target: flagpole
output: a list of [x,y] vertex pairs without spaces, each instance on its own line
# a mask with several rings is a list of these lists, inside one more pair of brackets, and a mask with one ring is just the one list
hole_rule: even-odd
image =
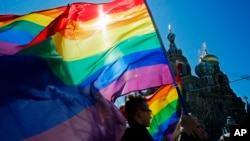
[[[149,14],[151,19],[157,35],[160,43],[164,52],[165,57],[168,63],[169,62],[170,62],[168,57],[167,52],[166,46],[165,46],[163,41],[161,40],[164,40],[160,37],[162,37],[160,33],[159,32],[159,28],[158,30],[157,25],[156,21],[158,21],[153,17],[155,17],[152,11],[153,11],[151,6],[150,5],[148,1],[151,1],[149,0],[144,0]],[[181,104],[185,114],[188,115],[188,111],[185,103],[181,92],[176,80],[173,69],[172,68],[170,63],[169,65],[169,67],[173,81],[175,87],[177,91],[179,98]],[[155,1],[153,2],[157,2],[159,1]],[[159,8],[158,11],[160,11]],[[159,13],[156,14],[159,15]],[[179,75],[178,73],[177,75]],[[162,14],[162,11],[161,12]]]
[[175,88],[176,88],[179,98],[181,104],[185,114],[188,115],[188,111],[186,105],[182,96],[182,94],[179,87],[178,88],[178,84]]

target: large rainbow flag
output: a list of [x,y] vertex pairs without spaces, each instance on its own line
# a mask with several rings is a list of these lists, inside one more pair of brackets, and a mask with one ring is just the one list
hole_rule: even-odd
[[0,15],[0,116],[0,140],[107,140],[111,141],[119,139],[125,128],[125,122],[120,112],[110,101],[114,98],[132,91],[144,89],[161,85],[173,83],[168,61],[165,56],[144,2],[144,0],[116,0],[110,3],[99,4],[79,3],[75,3],[65,6],[48,10],[34,12],[24,15]]
[[[152,117],[151,122],[149,128],[148,127],[149,132],[155,141],[160,141],[164,138],[167,138],[168,140],[172,140],[173,133],[181,115],[181,103],[178,92],[176,88],[176,86],[169,84],[167,85],[162,86],[149,98],[148,99],[148,103],[149,107],[152,111]],[[179,72],[177,72],[177,76],[176,78],[179,89],[181,86],[181,84]]]

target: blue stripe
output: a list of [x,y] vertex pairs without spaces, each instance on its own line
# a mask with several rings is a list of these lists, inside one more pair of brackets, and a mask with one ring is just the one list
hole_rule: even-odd
[[119,59],[114,62],[103,67],[81,83],[80,85],[81,89],[83,89],[89,85],[95,80],[94,87],[100,90],[106,87],[116,80],[123,74],[128,71],[138,68],[147,66],[151,66],[159,64],[169,64],[166,59],[161,48],[159,46],[159,48],[137,52],[134,53],[123,57]]
[[33,40],[34,37],[35,36],[29,33],[24,31],[14,30],[7,30],[3,32],[0,32],[0,41],[7,42],[11,43],[16,44],[24,45],[29,43],[32,39]]
[[179,110],[181,109],[177,110],[172,114],[170,118],[160,125],[158,129],[158,133],[157,131],[153,136],[153,139],[156,141],[161,141],[162,138],[168,134],[173,134],[174,128],[172,128],[176,126],[171,126],[173,123],[174,125],[177,124],[181,115],[181,110]]
[[0,41],[7,42],[15,44],[21,44],[19,45],[27,44],[40,32],[44,29],[44,26],[41,26],[32,22],[23,20],[18,20],[20,21],[16,21],[6,26],[0,28]]
[[57,125],[74,116],[81,111],[90,106],[92,106],[95,101],[90,101],[93,99],[89,99],[89,95],[86,95],[78,90],[78,88],[74,86],[67,86],[60,82],[60,80],[55,77],[44,60],[38,57],[30,56],[0,56],[0,91],[0,126],[1,124],[0,133],[0,140],[17,141],[35,135]]

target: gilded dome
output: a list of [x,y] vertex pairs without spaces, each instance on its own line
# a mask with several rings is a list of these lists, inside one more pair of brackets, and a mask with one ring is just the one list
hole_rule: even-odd
[[211,54],[207,54],[202,57],[202,61],[207,62],[218,62],[218,59],[215,55]]

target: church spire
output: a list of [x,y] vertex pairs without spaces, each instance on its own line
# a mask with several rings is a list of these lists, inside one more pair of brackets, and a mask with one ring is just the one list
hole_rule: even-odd
[[171,28],[171,26],[170,23],[168,27],[169,31],[169,35],[168,33],[167,39],[168,39],[170,43],[169,47],[171,48],[169,49],[177,49],[176,45],[175,44],[175,35],[176,34],[172,33]]
[[208,54],[206,42],[203,42],[202,45],[204,52],[204,56]]
[[169,23],[168,28],[168,29],[171,34],[171,25]]

